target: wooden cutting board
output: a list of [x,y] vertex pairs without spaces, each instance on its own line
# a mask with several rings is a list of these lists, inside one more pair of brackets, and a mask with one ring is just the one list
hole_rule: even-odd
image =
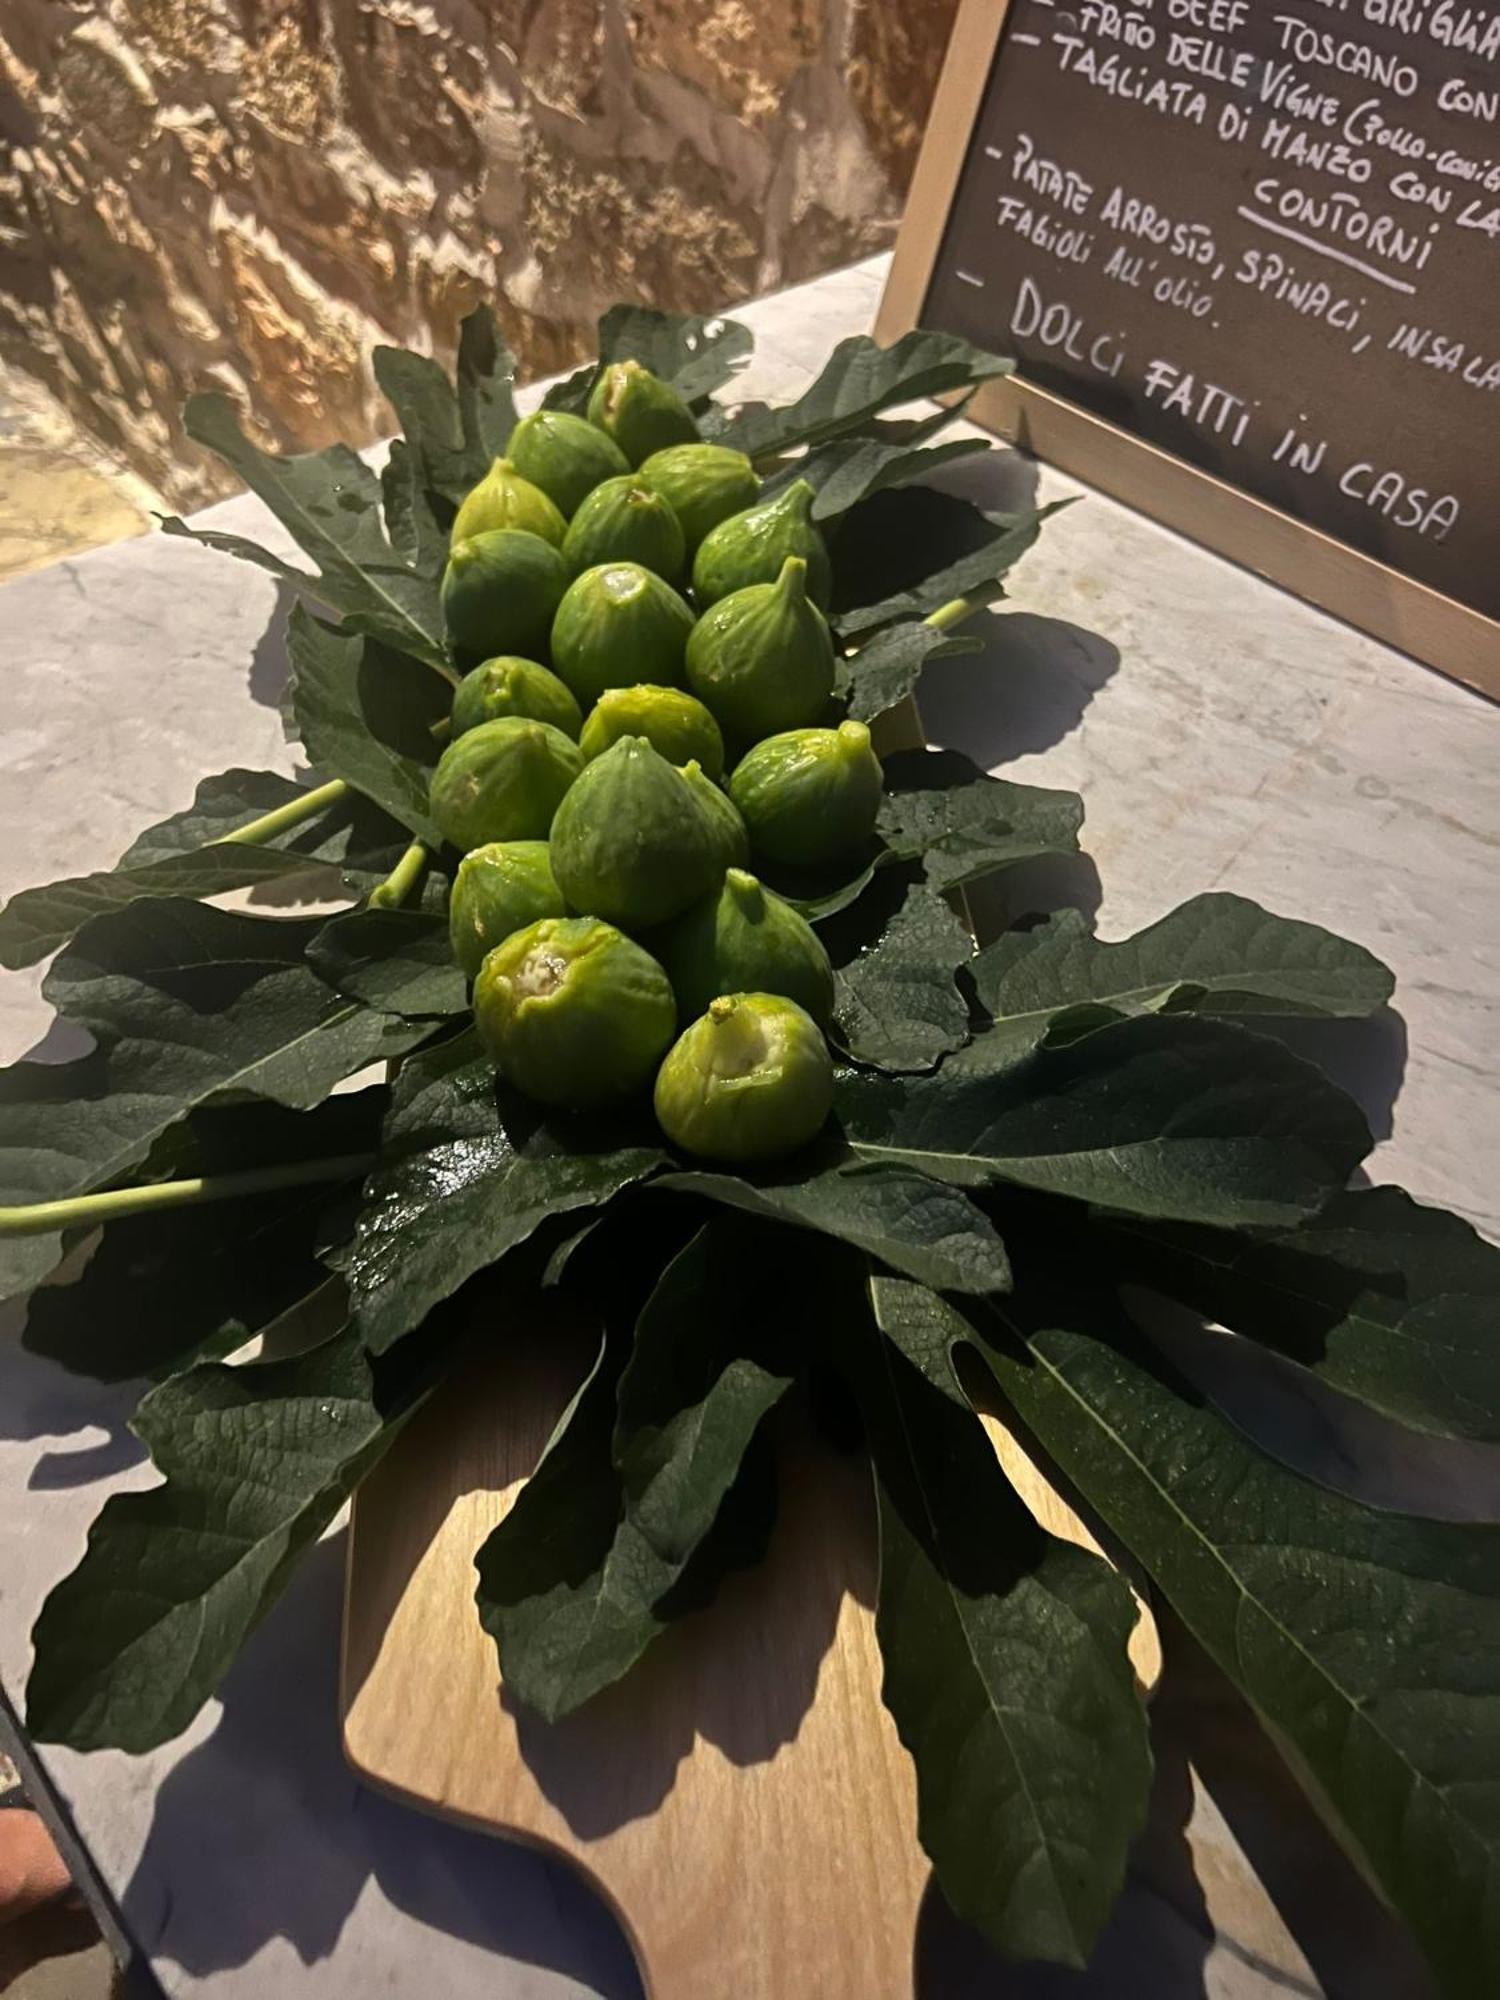
[[[474,1552],[511,1505],[592,1355],[592,1345],[560,1325],[529,1346],[452,1380],[414,1420],[357,1496],[350,1536],[342,1688],[346,1757],[364,1781],[416,1807],[559,1852],[577,1865],[615,1911],[634,1950],[650,2000],[701,2000],[709,1992],[749,2000],[911,2000],[916,1922],[930,1872],[917,1840],[914,1773],[880,1699],[881,1668],[874,1630],[875,1526],[867,1470],[857,1455],[841,1457],[800,1434],[782,1445],[778,1525],[767,1561],[728,1583],[711,1609],[671,1629],[624,1682],[560,1725],[545,1725],[509,1707],[474,1606]],[[984,1420],[1012,1479],[1044,1526],[1092,1548],[1098,1546],[997,1418]],[[1143,1685],[1154,1686],[1161,1662],[1154,1621],[1143,1603],[1130,1650]]]

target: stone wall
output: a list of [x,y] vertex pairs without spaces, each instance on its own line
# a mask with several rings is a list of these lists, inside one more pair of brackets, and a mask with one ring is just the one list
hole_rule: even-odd
[[460,317],[479,298],[492,300],[529,376],[576,361],[602,308],[622,296],[679,309],[710,310],[862,256],[891,241],[956,0],[108,0],[5,0],[0,30],[0,357],[38,377],[87,431],[180,507],[224,491],[223,471],[181,438],[177,411],[191,389],[218,385],[244,400],[264,440],[283,448],[376,437],[390,422],[367,371],[371,345],[392,340],[447,355]]

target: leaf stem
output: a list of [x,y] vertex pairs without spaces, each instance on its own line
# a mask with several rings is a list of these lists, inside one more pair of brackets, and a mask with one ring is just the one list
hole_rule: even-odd
[[1002,582],[998,579],[975,591],[950,601],[929,615],[924,622],[938,631],[948,631],[1003,598],[1006,593]]
[[351,789],[346,780],[336,779],[309,791],[238,829],[219,837],[220,841],[253,844],[262,844],[316,816],[346,797]]
[[363,1176],[376,1164],[376,1155],[360,1154],[331,1157],[209,1177],[190,1178],[116,1189],[63,1199],[15,1206],[0,1206],[0,1238],[24,1237],[82,1225],[101,1224],[131,1215],[186,1207],[280,1189]]
[[414,839],[385,879],[371,891],[368,901],[369,907],[377,909],[394,909],[400,907],[423,879],[432,857],[426,843]]

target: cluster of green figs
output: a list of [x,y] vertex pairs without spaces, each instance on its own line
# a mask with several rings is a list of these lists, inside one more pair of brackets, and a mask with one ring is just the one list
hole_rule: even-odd
[[835,1003],[831,963],[810,924],[751,870],[828,870],[868,851],[882,795],[882,772],[863,724],[836,718],[836,653],[826,616],[832,573],[804,480],[765,497],[745,455],[705,440],[676,390],[635,361],[602,369],[584,416],[543,409],[518,423],[506,451],[458,508],[441,594],[454,657],[471,665],[454,695],[449,740],[431,780],[431,813],[445,840],[461,852],[450,899],[450,931],[482,1039],[508,1083],[544,1105],[575,1111],[602,1109],[654,1089],[655,1114],[669,1138],[689,1153],[730,1163],[772,1159],[809,1142],[828,1118],[834,1075],[825,1036]]

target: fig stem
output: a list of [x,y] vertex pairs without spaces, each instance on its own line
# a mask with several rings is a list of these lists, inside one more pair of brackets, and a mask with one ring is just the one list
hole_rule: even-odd
[[293,1187],[363,1176],[377,1163],[377,1155],[356,1153],[208,1177],[197,1177],[105,1191],[69,1198],[0,1208],[0,1238],[24,1237],[80,1225],[101,1224],[127,1216],[173,1209]]
[[997,578],[993,583],[983,586],[978,590],[950,601],[929,615],[924,622],[938,631],[948,631],[1003,598],[1005,591],[1003,583]]
[[385,879],[372,890],[368,899],[369,907],[376,909],[398,909],[423,879],[432,858],[428,847],[420,840],[413,840]]
[[231,832],[220,836],[221,841],[253,844],[262,844],[318,815],[347,796],[351,789],[346,780],[337,779],[305,792],[301,796]]

